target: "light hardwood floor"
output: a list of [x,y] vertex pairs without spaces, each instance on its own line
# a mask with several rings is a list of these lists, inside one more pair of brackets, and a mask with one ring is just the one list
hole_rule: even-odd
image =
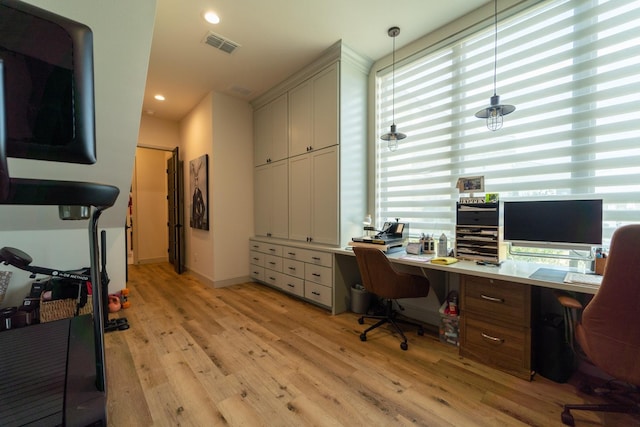
[[[129,330],[108,333],[105,339],[108,375],[108,410],[110,426],[398,426],[409,425],[432,426],[559,426],[562,402],[581,402],[590,397],[578,394],[573,385],[555,383],[539,376],[527,382],[458,356],[456,347],[440,343],[435,334],[420,337],[413,331],[408,331],[409,351],[401,351],[398,339],[386,328],[369,334],[367,343],[358,340],[362,328],[353,312],[332,316],[328,311],[253,282],[220,289],[209,288],[187,273],[177,276],[169,264],[130,266],[128,285],[132,307],[118,314],[127,317],[131,326]],[[576,426],[624,425],[640,424],[637,419],[575,412]]]

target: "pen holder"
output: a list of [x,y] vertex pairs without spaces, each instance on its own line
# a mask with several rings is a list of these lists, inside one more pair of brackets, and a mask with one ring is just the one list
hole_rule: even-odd
[[595,266],[594,270],[595,274],[599,275],[603,275],[605,270],[607,258],[595,258]]

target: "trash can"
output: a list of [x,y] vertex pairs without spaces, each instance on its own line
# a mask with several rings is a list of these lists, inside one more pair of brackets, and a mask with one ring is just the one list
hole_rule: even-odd
[[370,299],[371,294],[360,284],[354,284],[351,288],[351,311],[355,313],[362,314],[366,314],[369,308],[371,297]]

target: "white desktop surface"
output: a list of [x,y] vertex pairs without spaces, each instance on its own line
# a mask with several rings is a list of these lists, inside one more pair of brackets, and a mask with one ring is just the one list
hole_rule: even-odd
[[[555,265],[508,260],[502,262],[499,266],[491,265],[479,265],[474,261],[460,260],[455,263],[447,265],[433,264],[428,261],[420,261],[414,260],[419,256],[411,255],[411,259],[404,258],[407,254],[403,250],[387,255],[392,262],[410,266],[447,272],[452,273],[463,274],[529,285],[590,294],[595,294],[600,286],[575,283],[566,283],[559,281],[544,280],[529,277],[540,268],[557,270],[565,272],[577,270]],[[355,256],[353,251],[339,248],[332,251],[337,254]],[[431,258],[425,254],[425,259]]]

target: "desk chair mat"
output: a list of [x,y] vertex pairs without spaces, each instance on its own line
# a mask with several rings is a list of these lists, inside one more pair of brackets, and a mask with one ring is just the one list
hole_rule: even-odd
[[539,268],[533,273],[529,276],[532,280],[533,279],[559,283],[563,283],[567,272],[566,270],[545,268]]

